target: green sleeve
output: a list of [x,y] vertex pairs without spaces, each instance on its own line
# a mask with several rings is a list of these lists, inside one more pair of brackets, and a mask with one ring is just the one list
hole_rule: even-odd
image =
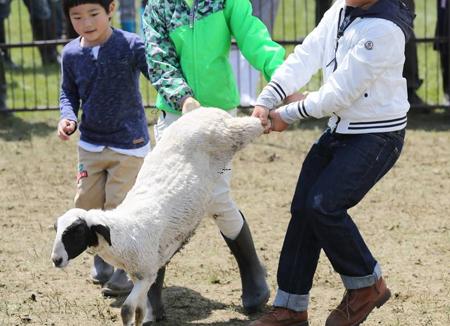
[[225,15],[232,34],[236,40],[238,46],[242,53],[252,66],[263,73],[266,80],[269,81],[275,70],[283,63],[285,55],[285,51],[283,47],[277,43],[273,41],[267,28],[260,19],[252,15],[252,7],[249,0],[226,0],[225,7]]
[[159,1],[149,1],[146,7],[143,17],[143,27],[145,38],[146,56],[149,72],[150,81],[159,93],[170,106],[175,110],[180,110],[181,101],[187,96],[193,96],[193,92],[184,78],[175,48],[169,37],[169,33],[167,30],[159,12],[165,9],[157,6]]

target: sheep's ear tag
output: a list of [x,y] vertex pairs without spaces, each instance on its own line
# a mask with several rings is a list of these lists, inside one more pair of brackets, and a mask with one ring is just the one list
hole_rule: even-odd
[[91,228],[93,231],[101,235],[107,241],[110,246],[112,246],[110,235],[110,231],[109,227],[99,224],[97,225],[93,225]]

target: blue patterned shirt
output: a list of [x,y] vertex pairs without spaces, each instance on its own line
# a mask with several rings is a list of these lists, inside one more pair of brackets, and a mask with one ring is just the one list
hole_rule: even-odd
[[97,59],[92,53],[91,48],[83,48],[80,44],[80,37],[70,42],[64,47],[62,55],[62,81],[60,95],[60,107],[61,117],[78,122],[78,113],[80,106],[82,110],[81,120],[79,127],[81,140],[93,144],[126,149],[138,148],[146,145],[149,141],[147,123],[139,88],[139,77],[141,71],[148,79],[148,71],[146,61],[144,44],[138,35],[120,30],[115,28],[112,34],[106,42],[101,45]]

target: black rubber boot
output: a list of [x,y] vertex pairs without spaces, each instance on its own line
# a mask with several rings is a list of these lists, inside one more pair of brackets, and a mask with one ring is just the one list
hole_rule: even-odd
[[112,275],[114,271],[114,268],[103,260],[100,256],[96,255],[94,257],[94,264],[91,271],[91,278],[94,284],[102,284],[102,285],[108,281]]
[[266,272],[259,260],[255,249],[250,230],[244,218],[244,224],[238,236],[235,240],[231,240],[222,235],[235,258],[239,268],[242,286],[242,299],[243,307],[247,314],[251,314],[260,311],[266,304],[270,296],[270,292],[266,280]]
[[132,290],[134,285],[130,278],[128,276],[126,272],[122,269],[116,268],[110,279],[105,283],[101,291],[104,296],[111,297],[125,296],[129,294]]
[[[162,291],[164,280],[166,267],[162,267],[158,272],[157,277],[155,283],[151,287],[147,295],[151,305],[152,306],[154,321],[158,322],[166,319],[166,315],[164,307],[162,300]],[[151,325],[151,323],[144,323],[144,325]]]

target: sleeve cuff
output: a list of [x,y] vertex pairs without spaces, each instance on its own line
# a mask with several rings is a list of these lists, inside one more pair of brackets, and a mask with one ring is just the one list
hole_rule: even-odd
[[268,83],[259,96],[255,105],[267,107],[270,111],[274,109],[286,98],[286,93],[278,83],[274,81]]
[[308,113],[306,109],[305,102],[304,100],[297,102],[297,111],[300,116],[300,119],[307,119],[311,117]]
[[75,122],[75,126],[74,130],[70,133],[68,133],[69,136],[76,132],[78,128],[78,122],[73,120],[71,120]]
[[182,110],[182,106],[185,100],[189,97],[194,97],[193,92],[189,89],[185,94],[176,101],[174,109],[177,111],[181,112]]
[[280,84],[273,80],[269,82],[266,87],[273,90],[273,91],[277,96],[278,97],[280,102],[284,100],[287,96]]
[[176,110],[181,112],[182,111],[182,107],[184,102],[188,97],[192,97],[192,95],[188,94],[185,95],[179,99],[177,103],[177,107],[175,108]]
[[303,100],[302,101],[294,102],[287,105],[283,106],[278,109],[279,111],[280,116],[283,121],[289,124],[291,124],[299,120],[303,120],[309,118],[310,116],[307,111]]

